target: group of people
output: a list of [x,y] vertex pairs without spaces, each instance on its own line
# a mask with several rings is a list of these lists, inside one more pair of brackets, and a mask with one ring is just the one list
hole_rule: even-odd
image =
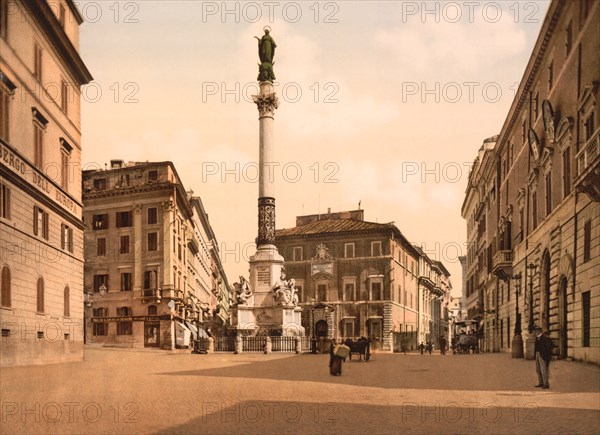
[[[534,387],[545,389],[549,389],[549,368],[552,357],[552,352],[554,345],[552,341],[548,336],[544,334],[541,327],[536,327],[534,331],[536,335],[535,349],[536,373],[538,378],[538,382]],[[341,375],[342,369],[342,363],[346,359],[336,354],[336,340],[332,339],[329,346],[329,352],[330,356],[329,363],[330,373],[333,375]],[[427,343],[421,342],[418,347],[422,356],[426,350],[431,355],[433,348],[433,343],[429,340]],[[445,355],[447,341],[443,335],[439,341],[440,351],[441,355]],[[405,353],[406,347],[404,344],[403,349]]]
[[[421,342],[419,346],[418,347],[421,355],[422,355],[426,352],[430,353],[431,355],[434,347],[434,346],[432,342],[431,341],[427,341],[427,343]],[[445,355],[446,350],[447,346],[447,341],[444,336],[441,336],[438,343],[439,344],[440,352],[441,355]]]

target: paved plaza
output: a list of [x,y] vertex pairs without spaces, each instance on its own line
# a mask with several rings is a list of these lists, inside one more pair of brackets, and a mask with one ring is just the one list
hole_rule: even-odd
[[1,434],[109,434],[214,434],[237,433],[268,434],[324,433],[373,434],[404,433],[597,433],[600,429],[600,369],[594,365],[563,361],[552,362],[550,390],[534,388],[536,381],[533,361],[511,359],[508,354],[434,355],[376,353],[370,362],[353,361],[344,363],[342,376],[333,377],[328,374],[328,355],[258,354],[220,354],[200,355],[151,351],[87,348],[84,362],[37,366],[6,368],[1,369]]

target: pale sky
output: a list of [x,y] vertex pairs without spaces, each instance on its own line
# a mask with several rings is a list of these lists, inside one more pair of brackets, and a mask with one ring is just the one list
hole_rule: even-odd
[[500,132],[543,22],[549,1],[409,2],[375,1],[301,2],[227,2],[177,1],[95,1],[77,2],[86,21],[81,27],[81,54],[95,80],[83,90],[83,162],[105,164],[111,159],[131,161],[173,161],[186,188],[201,196],[220,245],[221,255],[230,283],[248,272],[247,256],[254,254],[253,242],[257,232],[258,112],[250,97],[257,92],[258,59],[256,38],[268,24],[277,45],[274,68],[280,105],[275,115],[277,228],[293,227],[297,215],[356,209],[360,200],[366,220],[383,223],[393,221],[411,242],[422,246],[431,258],[442,261],[451,273],[455,296],[461,291],[461,269],[457,257],[466,253],[466,224],[460,214],[470,166],[483,140]]

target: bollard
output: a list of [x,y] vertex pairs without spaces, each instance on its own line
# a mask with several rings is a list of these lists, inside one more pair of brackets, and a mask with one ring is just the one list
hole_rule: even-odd
[[271,337],[267,335],[265,345],[265,349],[264,353],[267,354],[272,353],[272,344]]
[[300,354],[302,350],[302,337],[298,336],[296,336],[295,339],[295,343],[296,347],[295,352],[296,354]]
[[208,340],[208,347],[207,352],[210,353],[214,353],[214,347],[215,347],[214,343],[214,339],[213,337],[209,337]]

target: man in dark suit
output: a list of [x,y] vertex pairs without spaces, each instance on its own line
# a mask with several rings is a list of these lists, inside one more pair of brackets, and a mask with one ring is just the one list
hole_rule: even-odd
[[544,389],[549,389],[549,366],[552,356],[553,343],[551,339],[544,334],[541,327],[536,327],[534,331],[536,335],[535,348],[536,370],[538,378],[538,384],[534,387],[540,387]]

